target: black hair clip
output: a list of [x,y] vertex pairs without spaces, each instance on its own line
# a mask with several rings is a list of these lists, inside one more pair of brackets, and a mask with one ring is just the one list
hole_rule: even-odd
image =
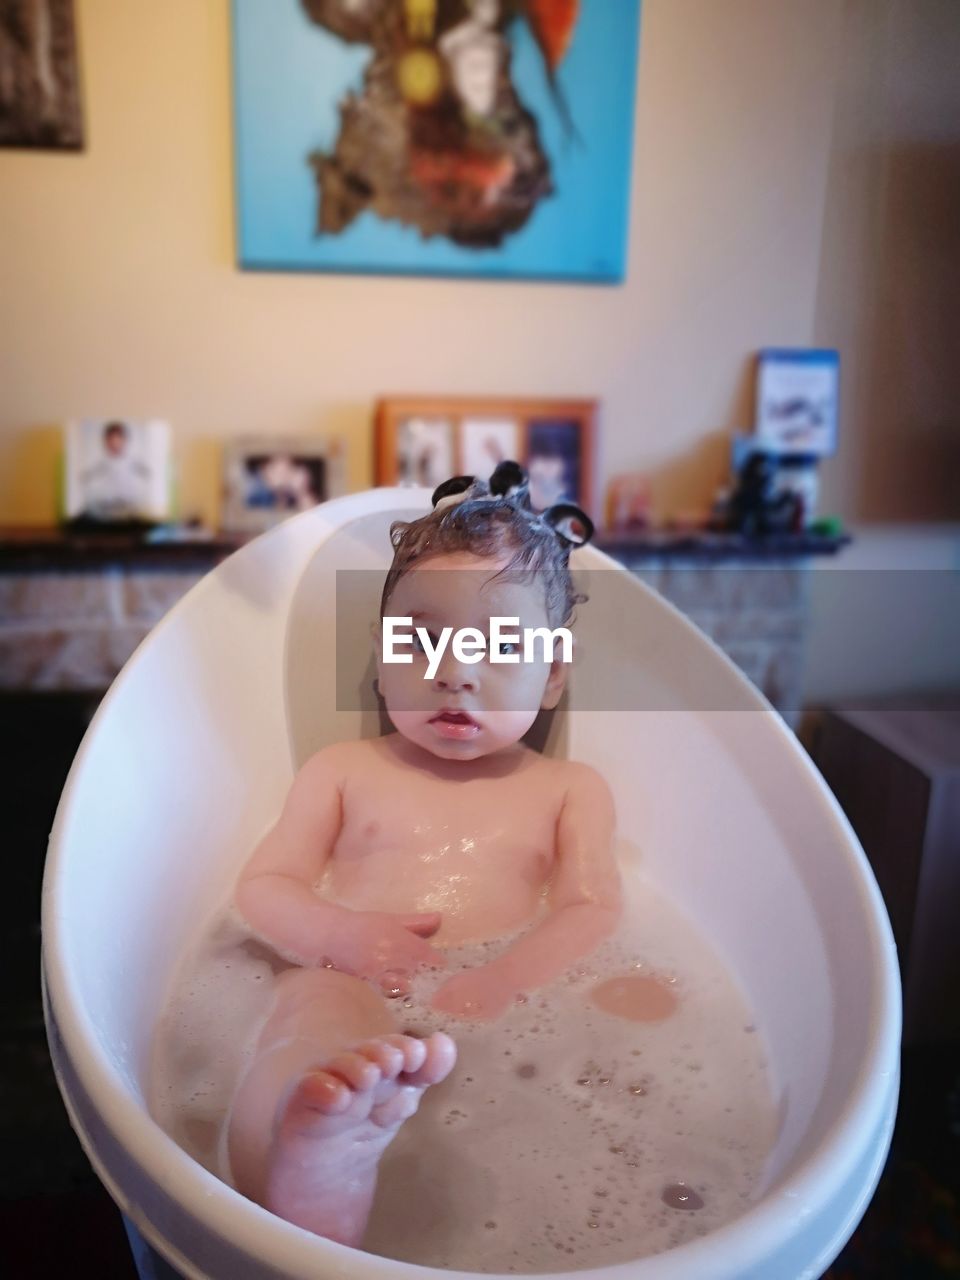
[[491,494],[500,497],[507,497],[521,490],[526,491],[527,475],[523,468],[516,462],[511,460],[505,460],[497,465],[489,480],[489,487]]
[[572,546],[583,546],[592,538],[595,528],[591,519],[579,508],[573,504],[562,502],[552,506],[541,514],[541,518],[552,528],[556,535]]
[[[507,460],[498,464],[491,476],[487,486],[490,498],[494,499],[499,498],[526,495],[527,474],[517,462]],[[438,486],[432,494],[432,506],[435,507],[445,500],[460,498],[464,494],[475,484],[475,477],[463,475],[452,477]]]
[[438,485],[432,495],[431,503],[434,508],[444,499],[458,497],[466,492],[474,483],[475,478],[471,476],[455,476]]

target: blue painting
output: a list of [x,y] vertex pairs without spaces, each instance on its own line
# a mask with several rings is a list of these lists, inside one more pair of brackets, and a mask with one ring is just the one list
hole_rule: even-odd
[[238,248],[240,265],[250,269],[620,282],[625,276],[640,0],[233,0],[234,70]]

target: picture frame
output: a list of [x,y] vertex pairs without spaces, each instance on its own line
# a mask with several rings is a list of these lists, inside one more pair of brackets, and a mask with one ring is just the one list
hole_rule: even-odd
[[839,402],[839,352],[827,349],[792,349],[770,348],[758,352],[756,374],[755,443],[772,453],[830,456],[836,452]]
[[74,0],[0,0],[0,147],[76,151],[84,149],[84,133]]
[[391,0],[231,0],[237,261],[241,269],[622,283],[626,275],[641,0],[550,7],[505,0],[444,0],[443,4]]
[[170,518],[172,508],[171,431],[168,423],[160,420],[134,420],[117,417],[72,420],[65,425],[63,515],[68,522],[88,522],[104,526],[165,522]]
[[591,399],[385,396],[375,405],[375,483],[379,485],[420,484],[432,489],[453,475],[464,474],[487,478],[499,462],[512,458],[525,467],[530,479],[531,506],[540,511],[560,500],[572,501],[594,519],[596,515],[596,452],[598,401]]
[[223,454],[223,497],[221,525],[224,532],[256,534],[267,530],[286,519],[344,493],[344,450],[341,442],[305,437],[248,436],[234,438],[225,443]]

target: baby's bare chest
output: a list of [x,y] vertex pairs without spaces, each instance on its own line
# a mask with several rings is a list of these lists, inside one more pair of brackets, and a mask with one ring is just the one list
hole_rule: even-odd
[[332,862],[356,872],[389,866],[393,873],[445,879],[453,875],[486,877],[490,872],[539,883],[549,875],[555,854],[557,802],[545,785],[522,786],[515,782],[505,786],[455,787],[425,784],[364,788],[362,795],[345,792],[341,831],[332,854]]

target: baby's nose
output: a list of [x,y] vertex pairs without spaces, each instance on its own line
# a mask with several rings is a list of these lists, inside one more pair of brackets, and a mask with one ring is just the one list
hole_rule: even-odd
[[444,665],[435,677],[434,684],[435,688],[449,692],[475,692],[479,686],[477,667],[458,663],[454,661]]

